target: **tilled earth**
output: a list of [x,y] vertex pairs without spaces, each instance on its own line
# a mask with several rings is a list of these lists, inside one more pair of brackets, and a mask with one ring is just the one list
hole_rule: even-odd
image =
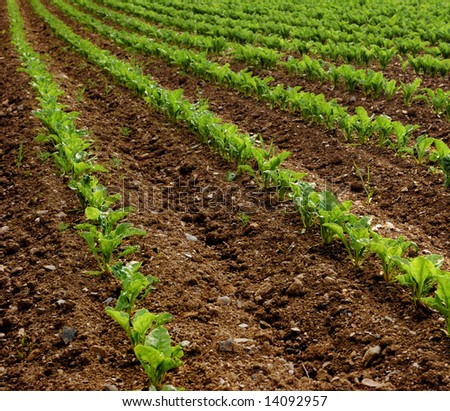
[[[187,342],[183,366],[168,376],[171,383],[189,390],[450,390],[450,340],[443,332],[444,324],[439,314],[414,307],[407,289],[383,281],[377,260],[369,259],[361,271],[353,268],[340,244],[323,247],[317,231],[305,231],[290,202],[280,201],[274,193],[262,190],[248,177],[240,176],[233,182],[226,181],[227,172],[236,169],[197,141],[184,125],[171,122],[72,51],[32,11],[26,0],[20,2],[30,44],[40,53],[65,92],[64,103],[79,114],[78,126],[89,130],[94,143],[92,149],[111,172],[100,177],[111,192],[121,192],[124,204],[137,207],[128,220],[147,231],[147,236],[132,240],[141,247],[135,258],[144,263],[142,270],[161,279],[144,303],[153,312],[171,312],[175,319],[169,326],[174,342]],[[3,390],[59,390],[146,389],[146,378],[122,329],[105,314],[105,307],[113,304],[121,289],[113,277],[89,277],[84,271],[95,269],[95,261],[72,226],[84,221],[76,196],[45,153],[52,148],[33,140],[43,129],[32,113],[38,106],[26,74],[16,71],[20,64],[10,40],[5,1],[1,1],[1,99],[0,103],[2,184],[1,223],[1,382]],[[442,254],[449,261],[450,192],[442,185],[442,175],[429,173],[426,167],[376,146],[349,146],[337,134],[306,123],[300,118],[182,72],[158,59],[132,55],[66,20],[80,34],[126,58],[137,61],[166,88],[184,88],[187,99],[205,98],[217,115],[238,125],[242,131],[260,133],[279,147],[293,152],[287,165],[308,172],[308,179],[354,202],[354,212],[373,215],[381,233],[393,236],[402,234],[419,244],[421,250]],[[406,122],[406,117],[448,142],[449,123],[437,118],[421,102],[402,109],[401,100],[365,102],[363,94],[330,89],[326,92],[342,101],[373,105]],[[371,168],[376,193],[369,205],[354,166]],[[291,84],[295,79],[283,72],[270,72],[277,80]],[[299,84],[317,92],[326,91],[299,78]],[[389,74],[396,75],[394,63]]]

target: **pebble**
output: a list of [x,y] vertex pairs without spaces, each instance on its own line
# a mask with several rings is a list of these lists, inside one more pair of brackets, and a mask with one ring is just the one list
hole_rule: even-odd
[[264,298],[262,297],[264,297],[270,293],[273,289],[272,285],[269,283],[265,283],[255,292],[256,296]]
[[381,348],[378,344],[377,346],[371,347],[366,351],[363,357],[363,363],[364,367],[368,367],[372,362],[380,356],[381,350]]
[[365,378],[361,381],[361,385],[362,384],[368,387],[375,388],[380,388],[385,384],[377,382],[369,378]]
[[40,210],[36,212],[36,216],[37,215],[40,217],[48,213],[48,210]]
[[185,236],[188,241],[198,241],[198,238],[190,234],[186,233],[185,232]]
[[219,344],[218,351],[223,352],[232,352],[234,349],[234,343],[232,339],[230,339],[223,341],[219,341]]
[[217,303],[220,305],[226,306],[224,305],[229,305],[231,301],[230,297],[226,296],[222,296],[217,299]]
[[330,276],[326,276],[323,280],[326,284],[332,285],[337,283],[337,280],[334,278]]
[[65,344],[67,344],[72,341],[76,338],[77,330],[76,328],[70,327],[63,327],[61,334],[61,338]]
[[246,343],[252,340],[249,339],[247,338],[235,338],[234,341],[234,343]]
[[304,292],[304,288],[303,284],[300,280],[296,279],[288,288],[286,292],[288,296],[299,296],[303,294]]
[[44,268],[49,271],[54,271],[56,270],[56,266],[52,265],[45,265]]
[[5,232],[9,231],[9,226],[5,226],[7,225],[3,226],[0,228],[0,234],[7,233]]
[[67,217],[67,214],[63,212],[61,212],[57,214],[57,217],[62,218],[60,219]]
[[119,391],[116,385],[112,384],[105,383],[103,387],[103,391]]
[[249,327],[248,324],[242,323],[243,324],[239,324],[238,327],[244,329],[248,328]]
[[4,367],[0,367],[0,374],[5,374],[6,372],[6,368]]

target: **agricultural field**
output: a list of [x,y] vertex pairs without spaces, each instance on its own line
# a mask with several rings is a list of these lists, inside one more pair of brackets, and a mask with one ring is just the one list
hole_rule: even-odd
[[1,184],[1,384],[3,390],[315,390],[450,390],[450,4],[441,1],[353,0],[258,1],[106,0],[1,0]]

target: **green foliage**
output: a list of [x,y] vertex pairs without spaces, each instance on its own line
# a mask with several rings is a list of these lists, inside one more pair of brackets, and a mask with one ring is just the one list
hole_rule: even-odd
[[437,280],[437,276],[440,271],[439,268],[443,261],[442,255],[429,255],[427,256],[419,256],[413,259],[406,259],[398,257],[393,257],[393,260],[403,273],[395,277],[400,284],[408,287],[411,291],[414,303],[424,303],[423,299],[430,293]]
[[148,293],[154,289],[153,285],[158,283],[159,280],[155,277],[151,276],[145,276],[139,271],[143,263],[132,261],[125,265],[120,261],[110,268],[116,278],[120,280],[122,287],[121,292],[116,305],[116,310],[125,312],[130,315],[136,308],[136,304],[143,300],[148,294]]
[[144,344],[138,344],[134,349],[135,354],[143,366],[148,378],[150,390],[173,391],[177,390],[174,386],[164,384],[166,378],[167,372],[182,365],[181,358],[184,354],[180,345],[172,346],[170,336],[167,330],[161,326],[157,326],[147,335]]
[[17,168],[20,168],[22,165],[24,159],[23,144],[24,143],[20,142],[17,156],[16,163]]
[[371,252],[370,248],[370,244],[372,237],[372,231],[370,225],[371,218],[365,216],[360,218],[350,213],[348,216],[347,222],[342,225],[334,223],[325,223],[324,226],[332,232],[333,232],[335,237],[341,240],[351,260],[352,264],[358,268],[362,266],[365,261],[369,256]]
[[450,335],[450,272],[441,271],[436,277],[437,284],[437,288],[434,295],[430,297],[424,297],[422,300],[423,303],[436,310],[445,318],[447,327],[446,332],[449,337]]
[[129,245],[120,251],[119,248],[125,238],[133,236],[142,236],[146,235],[146,231],[135,228],[129,223],[117,223],[133,211],[132,207],[115,210],[108,209],[107,211],[102,211],[98,208],[89,206],[85,210],[86,218],[95,224],[87,223],[76,225],[75,229],[80,230],[80,235],[86,242],[89,248],[92,252],[101,269],[100,273],[107,271],[111,271],[111,265],[113,261],[135,252],[139,248],[136,246]]
[[371,251],[374,253],[380,258],[383,272],[383,277],[386,282],[392,282],[395,276],[397,266],[394,259],[396,257],[403,257],[408,249],[412,248],[417,252],[419,247],[414,242],[406,240],[406,238],[402,236],[395,239],[383,237],[375,232],[371,232],[372,239],[369,245]]

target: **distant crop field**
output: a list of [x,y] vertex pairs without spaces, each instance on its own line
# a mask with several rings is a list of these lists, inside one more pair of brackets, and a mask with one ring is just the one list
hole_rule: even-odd
[[6,136],[2,144],[3,194],[1,231],[4,238],[2,273],[2,337],[8,344],[1,362],[6,389],[11,390],[416,390],[449,390],[450,280],[450,3],[439,1],[287,1],[7,0],[2,3],[2,96],[0,118]]

